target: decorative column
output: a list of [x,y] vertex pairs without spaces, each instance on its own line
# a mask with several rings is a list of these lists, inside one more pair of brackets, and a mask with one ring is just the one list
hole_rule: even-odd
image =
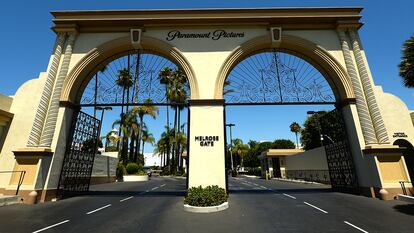
[[189,160],[188,175],[188,188],[201,186],[204,187],[212,185],[217,185],[222,188],[226,189],[225,155],[225,145],[224,106],[224,100],[210,99],[202,99],[200,100],[193,100],[189,101],[190,106],[189,108],[190,114],[189,149],[188,156]]
[[37,111],[35,117],[31,132],[30,133],[27,145],[29,147],[35,147],[39,145],[41,136],[47,113],[55,81],[56,75],[59,65],[62,52],[62,48],[66,37],[65,33],[58,33],[55,45],[53,57],[52,59],[43,91]]
[[349,34],[350,36],[356,63],[357,65],[358,71],[362,84],[363,89],[368,106],[368,108],[373,124],[377,139],[379,143],[388,143],[389,138],[378,106],[373,88],[370,79],[366,65],[363,56],[361,52],[361,47],[359,41],[359,37],[357,33],[353,30],[349,30]]
[[53,139],[57,118],[58,117],[59,103],[63,84],[68,73],[69,64],[71,59],[73,48],[74,43],[76,38],[76,32],[68,33],[68,38],[66,44],[64,55],[62,63],[55,86],[51,100],[49,110],[47,113],[47,117],[43,129],[40,140],[40,147],[50,147]]
[[352,84],[353,89],[356,99],[356,105],[359,119],[361,126],[365,144],[374,144],[378,143],[375,133],[375,131],[372,123],[370,114],[366,103],[364,94],[353,62],[346,35],[344,29],[338,29],[338,34],[340,41],[345,62],[346,68]]

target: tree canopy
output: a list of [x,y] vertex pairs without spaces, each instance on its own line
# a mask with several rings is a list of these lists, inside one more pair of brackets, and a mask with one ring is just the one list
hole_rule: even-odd
[[305,120],[304,124],[304,128],[301,133],[301,141],[304,146],[304,150],[308,150],[322,146],[321,139],[321,133],[323,136],[324,145],[330,143],[339,141],[343,140],[346,136],[343,126],[342,119],[340,114],[337,110],[333,110],[329,112],[322,111],[316,114],[310,116]]
[[399,65],[399,74],[403,79],[404,85],[407,87],[414,87],[414,35],[407,39],[403,45],[402,52],[402,56],[401,61]]

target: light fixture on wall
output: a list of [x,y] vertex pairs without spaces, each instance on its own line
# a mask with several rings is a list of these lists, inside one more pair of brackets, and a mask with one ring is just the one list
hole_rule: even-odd
[[139,45],[141,41],[141,36],[142,30],[140,29],[132,29],[130,30],[131,38],[131,43],[134,45]]
[[282,38],[282,28],[280,27],[271,27],[270,30],[272,41],[272,43],[280,43]]

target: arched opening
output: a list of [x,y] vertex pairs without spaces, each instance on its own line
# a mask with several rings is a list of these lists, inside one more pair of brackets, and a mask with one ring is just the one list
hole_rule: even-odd
[[414,149],[412,144],[406,140],[404,139],[397,139],[393,144],[393,145],[397,145],[400,147],[404,148],[403,154],[406,165],[411,181],[413,180],[414,176]]
[[[237,58],[237,63],[230,59],[232,64],[223,82],[222,93],[225,100],[226,118],[226,126],[233,127],[232,138],[227,138],[227,169],[234,169],[253,175],[258,173],[257,167],[261,165],[261,176],[266,177],[288,179],[298,179],[330,184],[334,190],[349,192],[357,192],[357,180],[341,110],[337,108],[348,95],[345,88],[348,83],[342,83],[330,75],[324,66],[298,50],[293,51],[285,45],[280,48],[260,48],[256,50],[252,49]],[[239,139],[235,133],[238,128],[239,135],[249,135]],[[245,167],[247,158],[250,167]]]
[[77,82],[79,87],[74,96],[75,103],[77,107],[73,117],[69,140],[64,159],[58,188],[64,193],[75,191],[88,191],[90,182],[94,183],[94,166],[101,164],[98,160],[103,160],[104,167],[97,170],[103,170],[108,179],[114,180],[135,181],[150,176],[154,172],[166,175],[172,174],[185,176],[187,164],[185,159],[187,155],[188,115],[188,101],[191,95],[191,90],[188,76],[184,68],[167,57],[153,50],[139,49],[133,49],[115,54],[96,64],[89,75],[83,78],[83,82]]

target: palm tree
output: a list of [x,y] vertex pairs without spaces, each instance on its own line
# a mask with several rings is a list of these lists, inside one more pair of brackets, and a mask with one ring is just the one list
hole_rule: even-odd
[[402,56],[401,61],[399,65],[399,74],[403,79],[404,85],[407,87],[414,87],[414,35],[413,35],[407,40],[406,40],[403,46],[402,52]]
[[182,167],[182,155],[187,144],[187,139],[186,135],[182,132],[178,132],[175,136],[174,141],[176,144],[177,145],[178,163],[177,165],[180,167]]
[[148,144],[154,145],[155,139],[152,133],[149,133],[147,129],[142,131],[142,154],[144,154],[144,149],[145,143],[150,143]]
[[[128,160],[127,158],[128,150],[128,141],[127,139],[133,135],[133,128],[136,128],[136,122],[130,113],[125,115],[127,116],[123,116],[126,114],[121,114],[121,119],[115,120],[112,125],[112,127],[114,127],[119,124],[122,134],[121,138],[123,143],[122,142],[121,157],[124,164],[127,164]],[[132,160],[131,155],[130,153],[130,157],[129,160]],[[131,147],[130,150],[134,150]]]
[[[168,67],[166,67],[159,71],[159,78],[158,76],[161,85],[162,84],[165,85],[165,95],[167,103],[169,102],[168,95],[168,90],[172,80],[173,80],[172,75],[172,69]],[[169,106],[166,106],[166,124],[169,129]]]
[[[123,123],[125,115],[124,113],[125,95],[125,91],[130,88],[133,84],[132,76],[129,70],[130,69],[125,68],[124,69],[118,70],[118,79],[115,81],[118,86],[122,88],[123,92],[122,97],[121,120],[119,126],[120,126],[120,131],[119,129],[120,134],[119,137],[123,131],[121,128],[123,127]],[[126,156],[127,152],[127,148],[125,148],[128,144],[127,137],[124,136],[122,139],[123,147],[121,151],[121,157],[125,165],[127,161]],[[119,150],[119,142],[117,146]]]
[[241,167],[243,167],[243,157],[246,156],[249,151],[249,147],[246,143],[245,145],[242,140],[237,138],[235,139],[233,139],[233,145],[234,145],[232,149],[232,153],[238,155],[240,157],[241,161]]
[[294,133],[295,133],[296,139],[296,147],[299,148],[298,139],[298,134],[301,130],[301,129],[300,125],[296,122],[292,122],[290,126],[290,131]]
[[[184,72],[179,69],[174,69],[170,77],[174,78],[170,81],[170,86],[167,93],[167,96],[170,102],[177,105],[173,106],[175,111],[174,120],[174,136],[179,133],[180,117],[180,113],[184,107],[183,103],[187,100],[188,96],[185,86],[187,82],[187,78]],[[179,158],[179,146],[175,139],[174,150],[174,155],[173,164],[174,168],[178,168]]]
[[152,100],[151,99],[147,99],[144,101],[145,105],[134,107],[132,110],[135,117],[138,116],[139,118],[139,124],[138,134],[136,138],[136,144],[137,148],[135,151],[134,161],[138,161],[138,159],[140,148],[140,144],[142,135],[142,131],[144,122],[143,119],[145,115],[148,115],[155,119],[159,112],[158,107],[150,104],[152,104]]

